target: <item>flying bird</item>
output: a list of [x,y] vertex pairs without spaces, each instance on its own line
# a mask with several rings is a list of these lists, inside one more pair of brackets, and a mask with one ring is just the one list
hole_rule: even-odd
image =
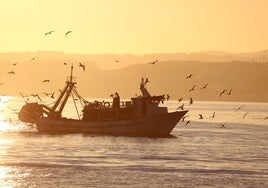
[[219,128],[226,128],[224,124],[223,124],[219,126],[221,127]]
[[184,110],[184,104],[183,104],[176,109],[178,110],[179,109]]
[[53,92],[50,97],[53,99],[55,98],[54,95],[55,92]]
[[31,60],[31,62],[35,60],[36,58],[37,57],[33,57]]
[[65,37],[68,35],[74,31],[69,31],[65,33]]
[[183,97],[179,98],[178,102],[180,103],[182,101]]
[[14,71],[10,71],[10,72],[7,73],[9,74],[15,74],[15,72]]
[[45,35],[45,36],[53,33],[54,32],[56,31],[48,31],[50,32],[46,32]]
[[213,112],[213,114],[211,118],[215,118],[215,112]]
[[29,96],[23,95],[21,92],[19,94],[24,98]]
[[43,92],[43,94],[46,94],[44,95],[49,96],[50,94],[51,93]]
[[192,74],[189,75],[185,78],[188,79],[192,77],[194,75]]
[[168,101],[170,97],[168,93],[166,96],[167,97],[167,101]]
[[12,107],[7,106],[7,108],[9,108],[12,112],[13,110],[13,113],[17,114],[18,112],[18,110],[16,109],[10,108]]
[[31,94],[32,97],[37,97],[42,103],[42,100],[39,96],[38,94]]
[[190,96],[189,105],[193,104],[193,100]]
[[85,70],[85,65],[81,63],[79,63],[79,67],[82,67],[83,69],[84,72]]
[[246,116],[247,115],[250,113],[245,113],[243,116],[244,119]]
[[11,65],[15,66],[19,63],[16,62]]
[[51,81],[47,79],[42,81],[43,83],[48,82],[49,82]]
[[232,90],[231,88],[227,94],[230,95],[231,95]]
[[22,96],[22,98],[27,97],[25,96],[21,93],[20,92],[20,96]]
[[185,124],[185,128],[190,122],[190,120],[188,120]]
[[220,94],[220,97],[228,90],[224,89]]
[[185,118],[190,117],[188,116],[189,115],[185,116],[182,118],[182,122],[184,122]]
[[204,119],[202,115],[203,114],[199,114],[199,119]]
[[189,92],[194,91],[194,90],[196,86],[195,84],[189,91]]
[[208,84],[204,85],[201,89],[200,87],[200,90],[205,89],[207,88]]
[[239,106],[235,111],[236,112],[241,109],[241,108],[245,106],[246,105],[241,105],[243,106]]
[[148,77],[147,79],[146,77],[144,84],[149,83]]
[[154,64],[159,61],[157,60],[153,61],[148,63],[150,64]]
[[61,94],[64,92],[60,89],[57,90],[60,91]]

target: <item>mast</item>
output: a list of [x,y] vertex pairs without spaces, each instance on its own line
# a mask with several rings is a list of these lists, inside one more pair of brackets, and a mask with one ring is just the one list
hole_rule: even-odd
[[[70,77],[67,77],[66,85],[64,89],[61,94],[57,100],[55,104],[52,108],[51,113],[49,116],[56,117],[60,117],[64,107],[71,93],[73,88],[76,83],[77,82],[73,82],[73,64],[71,67],[71,73]],[[59,106],[59,110],[57,112],[56,110]]]
[[73,73],[73,63],[71,67],[71,72],[70,81],[72,84],[72,80],[73,76],[72,77]]

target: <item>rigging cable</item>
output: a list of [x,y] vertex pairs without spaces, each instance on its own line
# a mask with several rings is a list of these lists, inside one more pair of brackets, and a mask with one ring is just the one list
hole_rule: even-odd
[[71,92],[72,97],[76,111],[77,113],[79,121],[80,119],[80,117],[77,107],[74,97],[73,92]]
[[73,90],[76,96],[82,101],[86,104],[87,103],[89,103],[89,101],[88,101],[79,95],[75,87],[74,90]]

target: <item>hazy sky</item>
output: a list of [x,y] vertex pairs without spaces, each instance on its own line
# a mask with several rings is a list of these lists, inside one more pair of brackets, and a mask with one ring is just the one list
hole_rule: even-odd
[[[150,53],[173,52],[191,52],[207,50],[216,50],[234,52],[244,52],[259,51],[267,48],[268,40],[268,0],[0,0],[0,21],[1,27],[0,44],[0,52],[19,51],[31,51],[46,50],[79,53],[133,53],[137,54]],[[44,37],[44,33],[54,29],[56,31],[50,35]],[[75,31],[67,37],[63,35],[69,30]]]

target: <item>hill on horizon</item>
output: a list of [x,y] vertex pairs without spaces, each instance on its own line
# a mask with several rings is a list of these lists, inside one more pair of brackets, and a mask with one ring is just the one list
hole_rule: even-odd
[[221,51],[203,51],[188,53],[166,53],[144,54],[132,54],[128,53],[122,54],[110,54],[106,53],[102,54],[75,54],[53,51],[24,52],[16,52],[0,53],[0,62],[12,63],[16,62],[21,63],[25,62],[25,63],[29,62],[33,57],[37,57],[36,61],[44,61],[49,62],[60,61],[64,61],[68,63],[89,62],[95,63],[98,68],[102,70],[109,70],[122,68],[130,65],[137,64],[144,64],[149,63],[156,60],[163,61],[189,61],[212,62],[240,62],[263,63],[268,63],[268,50],[264,50],[256,52],[238,53],[233,53]]
[[[268,63],[258,63],[254,61],[229,61],[215,62],[172,60],[163,60],[159,58],[167,55],[151,55],[145,56],[127,55],[136,60],[120,68],[107,70],[101,69],[97,62],[92,60],[90,55],[81,55],[66,54],[57,52],[17,53],[14,52],[10,53],[0,54],[0,83],[5,83],[0,86],[0,94],[17,95],[20,93],[27,95],[38,93],[42,96],[42,92],[53,92],[63,88],[67,77],[70,73],[70,65],[74,64],[74,75],[76,76],[78,90],[83,97],[93,97],[108,98],[111,93],[118,92],[123,99],[129,98],[140,94],[139,85],[141,77],[147,77],[150,81],[147,86],[152,95],[169,94],[172,100],[176,100],[182,97],[187,100],[191,97],[195,100],[218,101],[233,101],[256,102],[268,102],[268,87],[265,83],[268,79]],[[220,98],[219,93],[225,89],[228,91],[232,89],[231,95],[224,95]],[[116,58],[116,55],[103,55],[97,54],[98,58],[108,59],[108,57],[112,57]],[[86,67],[85,72],[77,65],[82,62]],[[113,58],[109,64],[118,64],[122,62],[120,58],[117,63]],[[185,79],[188,74],[193,74],[193,78]],[[159,59],[154,65],[148,62]],[[190,92],[188,91],[196,84],[195,90]],[[208,83],[207,89],[199,89]],[[16,74],[8,74],[12,69]],[[41,82],[47,79],[51,81],[47,83]]]

